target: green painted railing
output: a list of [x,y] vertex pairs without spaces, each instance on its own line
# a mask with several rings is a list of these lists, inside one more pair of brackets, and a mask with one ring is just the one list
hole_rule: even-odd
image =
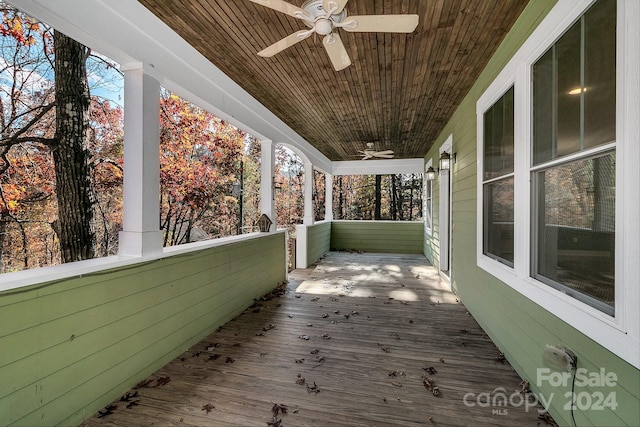
[[0,425],[77,425],[220,326],[239,314],[257,298],[286,280],[285,233],[256,234],[228,243],[212,243],[211,247],[106,271],[0,292]]
[[424,227],[423,222],[393,221],[333,221],[331,229],[331,241],[330,246],[332,250],[359,250],[367,252],[406,253],[423,253]]

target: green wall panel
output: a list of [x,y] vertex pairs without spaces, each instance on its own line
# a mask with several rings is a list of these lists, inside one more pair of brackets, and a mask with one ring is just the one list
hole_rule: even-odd
[[333,221],[331,231],[331,250],[359,250],[367,252],[406,253],[423,253],[424,227],[423,222],[377,221]]
[[0,293],[0,425],[30,425],[78,424],[215,329],[240,313],[258,297],[286,280],[285,255],[285,235],[280,232],[122,268],[59,281],[34,288]]
[[332,225],[331,221],[324,221],[308,227],[307,230],[307,265],[311,265],[330,251],[330,246]]
[[[548,398],[553,392],[554,398],[549,410],[560,425],[572,425],[570,412],[563,409],[567,401],[563,394],[570,391],[570,386],[554,388],[547,383],[536,386],[537,369],[545,366],[541,357],[546,344],[567,346],[577,353],[580,366],[591,372],[598,372],[601,367],[618,375],[617,387],[602,389],[592,388],[576,389],[576,392],[586,391],[592,393],[599,391],[614,392],[619,406],[615,409],[575,411],[576,425],[623,426],[640,426],[640,371],[544,309],[476,266],[477,180],[476,102],[504,66],[554,5],[556,1],[532,0],[463,101],[425,159],[438,159],[438,147],[452,134],[454,150],[458,157],[454,166],[452,210],[452,287],[468,309],[522,377],[529,380],[534,391]],[[434,185],[434,234],[424,238],[424,254],[437,266],[439,256],[438,225],[439,188],[436,181]]]

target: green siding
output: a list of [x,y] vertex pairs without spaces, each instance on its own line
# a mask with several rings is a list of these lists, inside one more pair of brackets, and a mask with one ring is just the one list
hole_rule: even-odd
[[[439,147],[449,135],[453,135],[453,151],[457,153],[457,161],[454,166],[452,214],[453,222],[452,239],[452,286],[466,306],[522,377],[529,380],[534,391],[541,392],[547,399],[553,392],[554,396],[549,410],[560,425],[572,425],[570,412],[563,409],[567,401],[564,395],[570,388],[553,388],[547,385],[540,387],[536,386],[537,368],[545,367],[542,357],[545,344],[566,345],[577,353],[579,366],[596,373],[601,367],[618,375],[618,385],[612,388],[588,389],[576,388],[576,392],[587,391],[615,392],[618,405],[616,411],[606,410],[575,411],[576,425],[600,425],[604,426],[623,425],[640,426],[640,371],[514,290],[476,266],[476,194],[477,178],[476,103],[478,99],[512,56],[554,5],[554,1],[534,0],[527,7],[439,137],[426,158],[437,160]],[[425,254],[436,265],[438,258],[438,206],[439,198],[437,180],[434,184],[434,235],[425,237],[424,248]]]
[[332,225],[330,221],[323,222],[307,227],[307,264],[308,266],[314,263],[328,252],[330,251],[330,245]]
[[423,222],[377,221],[333,221],[331,231],[331,250],[359,250],[367,252],[400,253],[423,253],[423,246],[424,226]]
[[0,425],[77,425],[205,336],[243,311],[253,300],[286,280],[285,255],[285,234],[275,233],[260,237],[135,265],[42,285],[34,288],[0,293]]

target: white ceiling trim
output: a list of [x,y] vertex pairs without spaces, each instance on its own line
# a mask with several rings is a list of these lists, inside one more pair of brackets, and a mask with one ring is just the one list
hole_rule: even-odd
[[292,145],[302,150],[312,163],[323,170],[331,170],[331,161],[240,87],[136,0],[55,0],[10,0],[16,7],[123,65],[140,62],[156,70],[164,87],[219,116],[243,130],[259,138]]

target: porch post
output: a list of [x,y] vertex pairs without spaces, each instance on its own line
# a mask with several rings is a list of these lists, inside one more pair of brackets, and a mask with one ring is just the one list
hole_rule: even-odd
[[314,173],[313,164],[309,162],[304,164],[305,183],[304,181],[304,213],[303,224],[307,225],[311,225],[314,223],[313,206],[313,183]]
[[332,196],[333,184],[333,178],[332,174],[326,173],[325,176],[325,220],[329,221],[333,221],[333,203],[332,205],[333,200]]
[[265,214],[271,219],[272,223],[270,231],[275,231],[277,228],[277,221],[275,209],[274,184],[275,174],[275,151],[273,142],[270,140],[261,140],[261,184],[260,188],[261,200],[261,214]]
[[163,252],[162,233],[159,229],[160,201],[159,144],[159,111],[160,89],[159,79],[151,74],[154,70],[140,63],[124,65],[120,68],[124,73],[124,162],[123,185],[124,200],[123,215],[123,229],[119,234],[119,254],[127,256],[143,256]]

